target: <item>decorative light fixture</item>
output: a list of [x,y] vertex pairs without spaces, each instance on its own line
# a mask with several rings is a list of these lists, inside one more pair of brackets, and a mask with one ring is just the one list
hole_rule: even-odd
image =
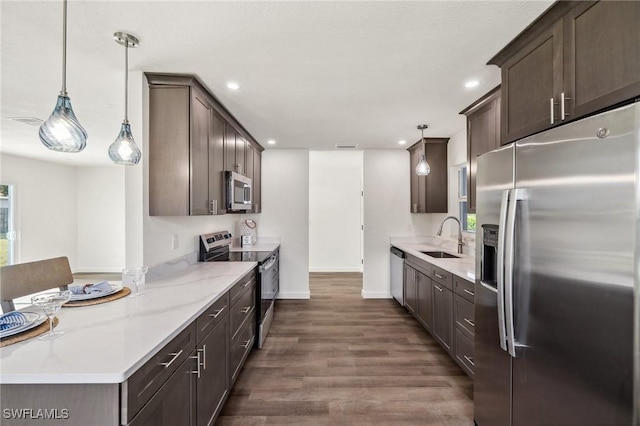
[[109,156],[114,163],[121,165],[134,165],[138,164],[141,158],[141,152],[135,143],[128,119],[128,47],[136,48],[139,44],[139,40],[132,35],[122,32],[116,32],[113,39],[119,44],[125,47],[125,110],[124,119],[121,126],[120,132],[116,139],[110,146],[108,152]]
[[426,159],[426,149],[424,137],[424,129],[428,128],[428,125],[424,124],[419,126],[418,124],[417,129],[421,130],[422,136],[421,141],[423,150],[420,161],[416,167],[416,174],[419,176],[427,176],[430,172],[430,167]]
[[78,121],[73,111],[70,99],[66,90],[66,50],[67,28],[67,0],[63,0],[63,40],[62,75],[62,87],[52,114],[39,128],[39,136],[42,143],[48,148],[54,151],[67,152],[80,152],[85,148],[88,136],[85,130]]

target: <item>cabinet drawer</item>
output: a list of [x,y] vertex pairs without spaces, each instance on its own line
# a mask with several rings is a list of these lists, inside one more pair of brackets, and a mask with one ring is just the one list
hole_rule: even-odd
[[469,337],[473,337],[475,333],[474,305],[465,299],[458,295],[455,295],[455,316],[456,326],[469,334]]
[[255,271],[251,271],[246,275],[239,280],[239,282],[234,285],[229,292],[230,296],[229,304],[232,306],[236,303],[243,293],[251,284],[255,284],[256,280]]
[[432,270],[433,266],[427,262],[409,254],[406,254],[405,261],[407,263],[413,268],[421,272],[429,277],[432,275]]
[[255,285],[251,285],[231,307],[230,320],[230,334],[233,339],[243,324],[248,318],[252,323],[255,315]]
[[123,417],[127,424],[136,414],[189,356],[196,345],[196,328],[193,323],[167,344],[155,355],[134,373],[127,381],[122,384],[122,395]]
[[432,266],[432,271],[431,278],[448,288],[450,290],[452,290],[452,274],[445,270],[434,265],[430,265]]
[[475,284],[454,275],[453,281],[454,279],[454,289],[455,293],[461,296],[466,299],[471,303],[475,303]]
[[219,324],[228,313],[229,309],[229,293],[227,292],[217,301],[197,318],[196,322],[197,332],[197,342],[200,342],[212,330]]
[[233,340],[231,350],[229,357],[230,386],[232,386],[241,370],[245,360],[253,346],[255,338],[255,329],[256,325],[254,321],[248,321],[241,329]]
[[456,335],[455,356],[456,360],[467,373],[472,377],[474,373],[474,345],[472,340],[463,334],[460,330],[456,330]]

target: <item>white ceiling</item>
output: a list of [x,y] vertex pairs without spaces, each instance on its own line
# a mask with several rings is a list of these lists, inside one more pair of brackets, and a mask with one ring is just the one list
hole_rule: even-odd
[[[333,149],[334,144],[358,144],[360,149],[405,149],[396,143],[405,138],[409,144],[420,138],[416,124],[428,123],[427,137],[448,137],[464,128],[464,118],[457,113],[500,82],[499,69],[485,63],[549,6],[552,1],[357,1],[353,2],[285,1],[68,1],[68,90],[76,115],[89,134],[87,149],[78,154],[64,154],[48,151],[38,140],[38,128],[12,121],[6,117],[49,117],[61,84],[62,1],[1,1],[1,120],[2,152],[80,165],[109,164],[107,148],[117,135],[123,114],[124,51],[112,38],[114,31],[127,31],[141,39],[140,48],[130,50],[130,70],[196,74],[264,147],[268,138],[277,140],[276,148]],[[242,87],[234,93],[225,87],[229,80],[237,81]],[[470,90],[463,87],[468,79],[479,79],[479,86]]]

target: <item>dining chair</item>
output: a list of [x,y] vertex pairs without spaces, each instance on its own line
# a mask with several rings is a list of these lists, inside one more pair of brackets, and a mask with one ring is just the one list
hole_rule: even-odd
[[5,266],[0,268],[0,303],[3,313],[15,310],[14,299],[31,294],[58,287],[62,290],[67,290],[69,285],[74,281],[67,256],[19,264]]

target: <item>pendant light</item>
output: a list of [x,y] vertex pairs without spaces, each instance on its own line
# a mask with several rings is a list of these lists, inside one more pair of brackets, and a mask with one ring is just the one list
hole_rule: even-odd
[[430,167],[426,159],[426,149],[424,137],[424,129],[428,128],[427,124],[417,125],[417,129],[421,130],[422,135],[421,139],[422,145],[422,149],[423,149],[420,161],[416,167],[416,174],[419,176],[427,176],[430,172]]
[[120,132],[115,140],[110,146],[108,152],[110,158],[115,164],[124,165],[134,165],[138,164],[141,158],[141,152],[135,143],[128,119],[128,47],[136,48],[139,44],[139,40],[132,35],[122,32],[116,32],[113,39],[119,44],[125,47],[125,108],[124,119],[121,126]]
[[85,148],[88,136],[85,130],[78,121],[73,111],[70,99],[66,90],[66,50],[67,28],[67,0],[63,0],[63,44],[62,67],[62,87],[54,109],[50,117],[39,127],[39,137],[42,143],[48,148],[54,151],[67,152],[80,152]]

